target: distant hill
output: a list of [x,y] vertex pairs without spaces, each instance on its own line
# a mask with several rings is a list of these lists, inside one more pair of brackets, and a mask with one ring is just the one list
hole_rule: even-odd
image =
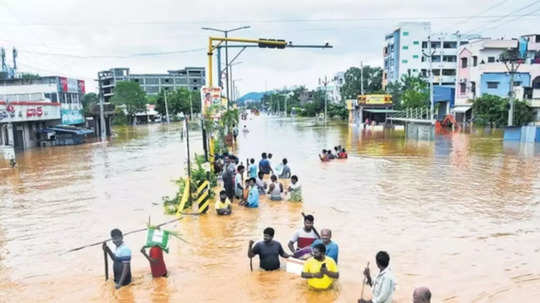
[[265,94],[267,92],[250,92],[241,97],[237,99],[237,103],[242,104],[243,104],[247,101],[248,102],[260,102],[262,98]]

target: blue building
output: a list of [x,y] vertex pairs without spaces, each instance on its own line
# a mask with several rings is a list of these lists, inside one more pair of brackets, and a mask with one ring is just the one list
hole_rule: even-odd
[[[480,79],[480,95],[486,94],[499,96],[500,97],[508,97],[510,90],[510,74],[502,72],[490,72],[481,74]],[[528,73],[514,73],[513,80],[514,86],[530,87],[531,81],[531,75]]]

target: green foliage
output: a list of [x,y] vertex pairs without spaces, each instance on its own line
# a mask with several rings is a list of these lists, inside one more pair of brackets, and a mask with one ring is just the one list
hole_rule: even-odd
[[36,80],[40,78],[40,76],[39,74],[27,73],[22,73],[21,76],[22,79],[25,80]]
[[201,108],[200,93],[197,91],[191,91],[185,88],[180,88],[172,91],[166,90],[161,90],[159,94],[156,97],[156,109],[161,115],[165,116],[166,112],[165,105],[165,91],[167,94],[167,101],[169,113],[171,117],[175,116],[180,113],[182,113],[185,115],[189,115],[191,111],[190,100],[191,95],[191,102],[193,113],[200,113]]
[[[345,82],[340,91],[342,99],[356,99],[359,94],[361,94],[361,69],[358,67],[350,67],[345,73]],[[374,93],[382,89],[382,76],[383,70],[379,67],[372,67],[368,65],[362,67],[363,73],[363,77],[364,93],[369,94]]]
[[386,87],[386,92],[392,95],[393,103],[396,109],[403,108],[418,108],[429,107],[430,103],[429,96],[429,83],[421,77],[417,76],[403,75],[399,82],[389,83]]
[[99,100],[98,95],[94,93],[88,93],[84,95],[82,101],[83,108],[85,115],[90,114],[90,109],[94,104],[98,104]]
[[124,110],[118,107],[116,107],[115,110],[115,114],[113,120],[113,125],[126,125],[129,123],[128,118],[125,113]]
[[[482,97],[476,98],[473,102],[473,112],[475,119],[475,123],[480,126],[499,127],[503,127],[507,125],[509,108],[509,100],[506,98],[502,98],[498,96],[490,95],[483,95]],[[514,125],[519,126],[524,125],[534,120],[534,112],[525,102],[521,101],[515,100],[514,109]]]
[[146,110],[146,94],[142,89],[139,84],[133,81],[118,81],[114,90],[114,95],[111,99],[111,103],[118,105],[125,105],[128,117],[133,118],[136,112],[138,112]]
[[158,97],[159,96],[153,95],[147,95],[147,103],[150,104],[156,104]]

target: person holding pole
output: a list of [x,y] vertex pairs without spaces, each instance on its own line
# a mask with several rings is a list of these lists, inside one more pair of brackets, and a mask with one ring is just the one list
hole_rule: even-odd
[[389,267],[390,258],[388,253],[384,251],[379,251],[376,255],[376,264],[380,271],[373,282],[370,273],[369,266],[365,268],[364,273],[368,285],[372,287],[372,300],[365,300],[362,298],[358,300],[358,303],[391,303],[396,284],[395,279]]
[[122,232],[118,229],[113,229],[110,233],[113,242],[116,247],[115,253],[112,252],[105,242],[103,242],[102,247],[105,253],[109,255],[113,262],[115,288],[118,289],[123,286],[130,284],[132,279],[130,267],[131,255],[131,250],[127,247],[123,241],[123,236]]

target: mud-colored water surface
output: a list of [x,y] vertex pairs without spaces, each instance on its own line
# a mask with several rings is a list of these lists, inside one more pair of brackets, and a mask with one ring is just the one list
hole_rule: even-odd
[[[148,125],[116,130],[117,135],[109,142],[31,150],[18,155],[18,168],[11,169],[0,159],[0,302],[356,302],[360,295],[363,268],[369,260],[375,273],[374,256],[378,250],[388,250],[398,285],[393,301],[410,303],[413,287],[425,285],[431,287],[434,302],[536,302],[540,292],[540,150],[538,146],[503,143],[500,133],[490,134],[479,132],[438,137],[433,142],[405,140],[402,132],[379,132],[359,130],[342,124],[321,125],[309,120],[297,120],[260,116],[246,122],[250,132],[240,134],[236,150],[240,158],[253,157],[258,160],[262,151],[274,153],[273,165],[285,157],[303,185],[304,204],[262,200],[258,209],[234,208],[232,217],[217,217],[213,211],[202,217],[189,216],[167,228],[178,231],[188,243],[173,239],[165,259],[170,273],[169,278],[152,279],[147,262],[138,251],[144,242],[145,233],[129,235],[124,239],[132,251],[133,285],[116,291],[112,281],[104,282],[103,254],[99,246],[63,255],[63,251],[107,238],[109,230],[115,227],[128,231],[143,227],[150,215],[153,223],[171,220],[162,212],[161,197],[174,194],[175,185],[170,181],[184,175],[185,143],[180,140],[179,125]],[[332,228],[334,240],[340,245],[339,268],[341,276],[332,290],[321,292],[309,290],[305,281],[283,270],[274,272],[250,271],[246,250],[249,239],[260,240],[265,226],[276,228],[276,239],[285,246],[295,230],[301,226],[301,211],[314,214],[316,228]],[[338,144],[348,148],[349,159],[323,163],[318,160],[317,153]],[[200,134],[194,129],[191,145],[196,152],[201,152]],[[255,257],[254,268],[259,268]]]

